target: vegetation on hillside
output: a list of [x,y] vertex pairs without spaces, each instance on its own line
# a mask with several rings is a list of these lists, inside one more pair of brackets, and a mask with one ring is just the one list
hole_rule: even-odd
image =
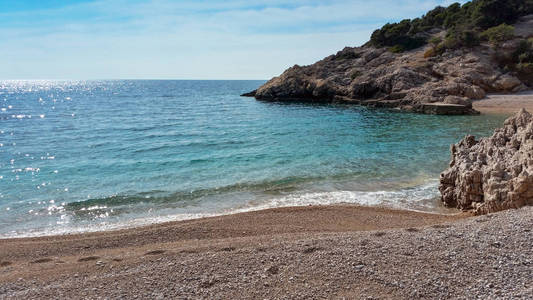
[[492,27],[484,31],[480,36],[482,39],[487,40],[493,44],[493,45],[497,46],[501,43],[511,39],[514,37],[514,27],[510,25],[504,23],[498,26]]
[[472,47],[478,45],[483,39],[498,43],[508,38],[511,31],[509,25],[515,23],[519,17],[533,13],[533,0],[473,0],[462,5],[455,3],[446,8],[438,6],[422,17],[411,20],[407,19],[397,23],[387,24],[373,33],[371,37],[370,44],[377,47],[388,47],[394,52],[400,52],[417,48],[427,44],[431,30],[447,30],[446,37],[431,49],[435,55],[443,52],[447,49],[454,49],[462,47]]
[[517,48],[512,54],[508,55],[504,55],[503,53],[498,53],[495,58],[498,60],[500,65],[504,67],[505,69],[514,71],[518,74],[520,78],[526,81],[533,83],[533,38],[526,40],[521,40]]

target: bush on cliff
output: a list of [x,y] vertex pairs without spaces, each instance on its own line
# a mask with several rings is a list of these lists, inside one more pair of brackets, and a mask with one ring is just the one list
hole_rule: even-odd
[[523,40],[518,48],[513,55],[513,63],[515,63],[514,68],[519,74],[521,78],[530,83],[533,83],[533,38],[528,40]]
[[519,45],[518,47],[513,54],[513,59],[518,63],[528,63],[533,62],[533,39],[528,39],[530,40],[522,40]]
[[486,30],[481,34],[481,38],[490,42],[495,45],[499,45],[501,43],[511,39],[514,37],[514,27],[503,23],[502,24],[498,26],[492,27]]
[[443,48],[439,46],[441,45],[443,41],[442,38],[438,37],[435,36],[435,37],[430,38],[428,42],[433,46],[427,50],[424,54],[424,58],[427,58],[436,56],[442,54],[443,50],[442,52]]
[[444,46],[448,49],[457,49],[463,47],[471,48],[476,46],[480,44],[480,40],[479,35],[476,31],[462,28],[454,28],[447,32],[446,38],[444,42]]
[[395,47],[395,49],[402,49],[400,52],[407,50],[418,48],[426,43],[425,39],[423,37],[415,36],[414,34],[410,34],[411,26],[411,21],[407,19],[399,23],[391,24],[387,24],[380,30],[375,31],[372,35],[371,39],[371,43],[380,47]]
[[531,86],[533,85],[533,39],[522,39],[517,48],[513,53],[509,54],[505,52],[501,51],[497,51],[494,58],[498,63],[504,70],[509,71],[515,72],[519,79],[525,83]]
[[447,43],[456,47],[470,46],[475,46],[479,41],[477,33],[502,24],[512,24],[516,22],[519,17],[529,14],[533,14],[533,0],[473,0],[462,5],[455,3],[446,8],[442,7],[438,7],[432,10],[422,17],[411,20],[407,19],[397,23],[387,24],[373,33],[369,43],[374,46],[379,48],[384,47],[396,47],[396,49],[411,50],[427,44],[427,34],[424,33],[433,29],[453,31],[453,36],[449,37]]

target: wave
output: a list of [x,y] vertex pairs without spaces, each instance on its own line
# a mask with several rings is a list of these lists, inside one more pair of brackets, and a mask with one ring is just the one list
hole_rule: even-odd
[[345,203],[373,206],[385,206],[404,209],[435,210],[437,206],[438,188],[438,180],[413,181],[409,184],[386,190],[371,191],[365,190],[343,190],[319,192],[307,192],[303,186],[308,183],[315,184],[326,178],[308,177],[290,177],[282,179],[252,183],[241,183],[220,187],[174,192],[157,191],[143,192],[132,195],[116,195],[79,201],[66,204],[65,209],[73,212],[85,210],[91,207],[104,207],[109,208],[147,204],[159,207],[186,207],[190,205],[197,205],[204,198],[208,199],[219,196],[228,197],[235,197],[236,193],[246,194],[248,198],[253,198],[253,194],[262,195],[261,200],[249,199],[248,203],[244,203],[238,208],[249,207],[258,207],[267,208],[291,206],[322,205]]
[[[263,201],[251,201],[240,206],[211,211],[188,213],[168,213],[149,217],[127,218],[114,223],[104,220],[100,222],[82,223],[73,223],[50,228],[28,230],[21,232],[13,232],[0,236],[6,238],[13,238],[89,232],[122,229],[172,221],[178,221],[233,214],[283,207],[324,205],[351,204],[366,206],[374,206],[442,214],[452,214],[456,212],[440,207],[438,199],[438,180],[430,180],[421,185],[405,187],[397,190],[361,191],[304,192],[292,193],[285,196],[272,197]],[[67,204],[65,208],[76,209],[82,212],[106,209],[111,205],[130,204],[134,201],[143,201],[152,193],[144,193],[143,195],[133,196],[116,196],[98,199],[94,199]],[[152,198],[157,201],[166,201],[170,199],[174,199],[175,195]],[[198,191],[196,196],[207,192]],[[232,189],[228,187],[226,191]]]
[[409,187],[397,190],[365,191],[344,191],[322,192],[308,193],[292,195],[276,199],[272,199],[269,203],[261,205],[259,209],[279,207],[317,205],[348,204],[354,204],[366,206],[383,206],[391,208],[404,209],[410,210],[439,212],[446,211],[440,207],[438,200],[438,180],[432,180],[422,185]]
[[132,195],[113,195],[108,197],[94,198],[66,204],[66,209],[71,210],[76,210],[89,207],[106,205],[108,207],[136,204],[149,202],[153,204],[172,203],[182,203],[186,204],[193,200],[208,196],[213,196],[223,194],[229,194],[235,192],[275,192],[290,191],[294,189],[296,184],[315,180],[319,178],[288,177],[282,179],[270,181],[265,181],[253,183],[241,183],[213,188],[200,189],[188,191],[180,191],[171,193],[160,191],[143,192]]

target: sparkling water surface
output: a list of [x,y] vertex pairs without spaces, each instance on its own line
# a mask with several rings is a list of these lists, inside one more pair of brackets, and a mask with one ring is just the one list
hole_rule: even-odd
[[486,136],[502,124],[505,116],[431,116],[344,105],[325,105],[268,103],[238,96],[260,86],[264,81],[120,81],[0,81],[0,238],[99,230],[290,205],[353,203],[445,213],[438,200],[438,175],[449,163],[449,145],[467,134]]

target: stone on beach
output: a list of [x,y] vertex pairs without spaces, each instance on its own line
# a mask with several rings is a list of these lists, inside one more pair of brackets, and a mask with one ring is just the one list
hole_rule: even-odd
[[476,214],[484,214],[533,204],[533,116],[523,108],[521,111],[506,120],[503,128],[497,129],[491,137],[483,138],[478,141],[472,136],[467,136],[461,141],[451,147],[452,157],[450,168],[441,174],[439,188],[442,200],[446,206],[472,211]]

